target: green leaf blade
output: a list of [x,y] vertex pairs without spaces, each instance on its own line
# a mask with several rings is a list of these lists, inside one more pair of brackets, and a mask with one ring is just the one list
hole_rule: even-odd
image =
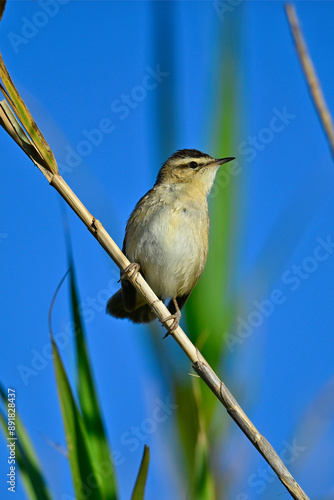
[[0,52],[0,79],[3,85],[0,84],[0,89],[27,133],[30,137],[36,149],[45,162],[46,167],[52,174],[58,174],[58,167],[55,158],[51,149],[35,122],[33,118],[11,79]]
[[86,344],[84,329],[79,310],[79,299],[77,291],[73,262],[70,257],[71,266],[70,279],[71,303],[72,313],[76,334],[75,339],[77,363],[77,384],[79,400],[84,425],[86,429],[88,442],[95,467],[98,471],[102,467],[108,473],[98,474],[98,480],[107,500],[116,500],[117,496],[117,489],[116,478],[101,413]]
[[99,482],[93,465],[88,446],[86,433],[81,415],[78,409],[57,347],[53,337],[51,337],[52,342],[53,356],[59,398],[64,424],[67,443],[69,458],[76,497],[81,498],[85,495],[89,495],[90,500],[104,500],[105,496],[101,490]]
[[[22,482],[28,497],[32,500],[51,500],[51,495],[49,491],[45,480],[43,471],[32,443],[28,434],[16,410],[15,417],[15,434],[17,438],[15,442],[15,451],[16,459],[19,469]],[[6,416],[1,410],[0,412],[0,422],[5,438],[9,437]],[[0,398],[3,404],[7,406],[7,395],[2,385],[0,385]],[[7,439],[6,440],[6,444],[8,444]]]
[[144,451],[137,478],[136,481],[131,498],[131,500],[144,500],[144,496],[149,464],[150,458],[149,448],[146,444],[144,447]]

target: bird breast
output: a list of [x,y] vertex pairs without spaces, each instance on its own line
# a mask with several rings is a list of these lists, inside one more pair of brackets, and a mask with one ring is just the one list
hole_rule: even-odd
[[206,261],[208,246],[208,235],[209,223],[207,202],[205,197],[195,200],[186,195],[182,196],[178,189],[173,186],[169,188],[160,186],[153,189],[140,200],[129,220],[127,226],[124,245],[126,254],[130,261],[138,263],[145,278],[150,286],[160,298],[176,297],[189,294],[201,275]]

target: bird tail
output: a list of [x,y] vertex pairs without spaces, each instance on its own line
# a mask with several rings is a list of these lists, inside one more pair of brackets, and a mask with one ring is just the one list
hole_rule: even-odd
[[127,311],[124,306],[122,293],[122,289],[120,289],[108,300],[106,308],[106,312],[112,316],[118,318],[127,318],[136,323],[147,323],[153,321],[155,317],[150,308],[147,304],[141,305],[132,311]]

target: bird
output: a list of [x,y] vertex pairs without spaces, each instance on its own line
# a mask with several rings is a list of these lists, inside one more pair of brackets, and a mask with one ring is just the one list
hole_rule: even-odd
[[[183,149],[177,151],[168,158],[159,170],[155,184],[137,203],[127,222],[123,246],[123,252],[131,263],[129,267],[134,272],[140,272],[155,293],[164,303],[169,299],[168,308],[171,314],[166,320],[173,319],[172,325],[168,327],[168,333],[172,333],[178,326],[181,316],[181,310],[201,275],[206,263],[208,250],[209,218],[207,198],[213,185],[216,174],[220,166],[236,158],[232,157],[217,159],[195,149]],[[153,321],[156,317],[149,306],[126,277],[126,273],[121,273],[121,287],[107,302],[106,310],[112,317],[129,319],[135,323],[147,323]]]

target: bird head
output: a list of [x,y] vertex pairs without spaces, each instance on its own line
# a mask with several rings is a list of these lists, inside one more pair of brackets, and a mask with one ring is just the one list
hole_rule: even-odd
[[218,159],[213,158],[209,155],[194,149],[184,149],[176,152],[163,164],[157,176],[156,185],[165,184],[177,184],[182,185],[189,189],[195,188],[201,191],[206,195],[210,192],[213,183],[217,172],[221,165],[236,158],[230,157]]

